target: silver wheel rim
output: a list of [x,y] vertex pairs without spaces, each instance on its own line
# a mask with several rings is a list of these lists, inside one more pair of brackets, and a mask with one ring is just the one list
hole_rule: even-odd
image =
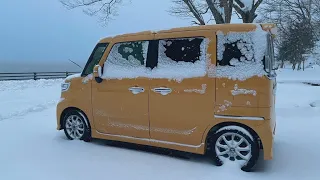
[[73,139],[80,139],[84,135],[85,127],[83,122],[79,116],[75,115],[72,115],[67,118],[65,126],[67,134]]
[[251,157],[251,145],[242,135],[235,133],[225,133],[218,138],[215,144],[215,148],[216,152],[218,158],[223,162],[226,160],[239,162],[241,166],[243,166],[247,164]]

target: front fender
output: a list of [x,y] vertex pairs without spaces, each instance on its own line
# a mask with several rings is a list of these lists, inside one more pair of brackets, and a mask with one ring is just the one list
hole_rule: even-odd
[[57,128],[55,129],[60,130],[62,129],[61,122],[62,117],[63,119],[63,114],[65,114],[68,109],[77,109],[81,111],[82,111],[83,115],[87,117],[87,123],[89,123],[91,127],[91,128],[95,129],[93,119],[92,110],[91,106],[88,105],[78,101],[75,99],[70,99],[61,98],[58,104],[57,105],[56,112]]

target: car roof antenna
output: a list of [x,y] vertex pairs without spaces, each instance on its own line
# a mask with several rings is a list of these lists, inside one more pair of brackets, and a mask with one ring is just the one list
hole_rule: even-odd
[[73,61],[69,59],[68,60],[77,66],[81,69],[83,69],[80,65]]

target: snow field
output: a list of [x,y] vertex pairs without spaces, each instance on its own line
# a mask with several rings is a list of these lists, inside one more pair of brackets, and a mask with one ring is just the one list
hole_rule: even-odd
[[40,80],[36,81],[32,80],[24,81],[0,81],[0,121],[4,120],[18,116],[22,116],[31,112],[36,112],[44,110],[55,105],[59,99],[60,95],[60,85],[63,80],[61,79],[57,79],[55,80]]

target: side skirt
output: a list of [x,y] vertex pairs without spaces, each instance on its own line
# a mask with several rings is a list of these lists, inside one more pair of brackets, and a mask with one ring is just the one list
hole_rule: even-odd
[[116,135],[98,132],[98,131],[92,129],[92,137],[94,138],[110,140],[125,142],[129,142],[130,143],[146,145],[158,147],[165,148],[182,151],[187,152],[189,152],[199,154],[204,154],[205,150],[205,144],[203,143],[196,145],[183,144],[174,142],[163,141],[154,139],[142,138],[127,136],[120,135]]

